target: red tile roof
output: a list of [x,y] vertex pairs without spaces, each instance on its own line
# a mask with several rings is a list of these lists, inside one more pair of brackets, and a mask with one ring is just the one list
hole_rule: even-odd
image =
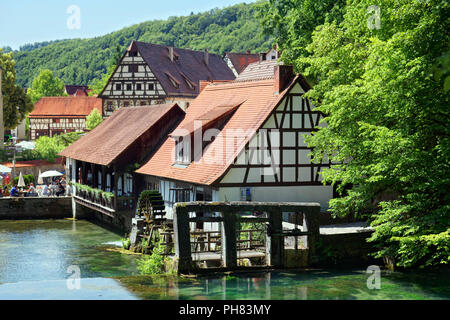
[[123,152],[167,114],[175,109],[184,115],[184,111],[176,104],[163,104],[150,106],[121,108],[113,113],[110,117],[104,120],[100,125],[64,150],[59,155],[86,162],[102,165],[109,165]]
[[[185,96],[194,97],[198,95],[199,91],[199,80],[234,80],[235,77],[232,71],[223,60],[220,55],[209,53],[208,66],[205,61],[206,52],[189,50],[187,49],[174,48],[174,54],[175,58],[173,62],[169,59],[169,47],[155,44],[133,41],[130,47],[131,48],[135,45],[146,62],[161,84],[168,96]],[[167,75],[169,75],[179,83],[178,87],[173,86]],[[192,82],[195,86],[194,90],[189,86],[188,81]]]
[[[44,160],[40,160],[22,161],[17,161],[15,165],[16,168],[33,167],[45,166],[58,165],[65,165],[64,158],[60,157],[61,158],[56,158],[55,163]],[[1,164],[7,167],[12,168],[13,168],[13,163],[8,162],[7,163],[3,163]]]
[[[207,86],[188,108],[185,119],[179,124],[178,128],[182,128],[217,107],[217,101],[239,100],[244,101],[225,124],[220,133],[209,146],[205,148],[203,155],[199,161],[192,162],[186,168],[174,167],[174,157],[175,139],[168,138],[145,165],[140,168],[137,173],[205,185],[210,185],[217,182],[247,143],[251,137],[249,133],[256,132],[269,116],[288,91],[300,77],[298,75],[284,91],[278,95],[274,94],[274,79],[255,81],[226,83]],[[222,154],[220,161],[216,161],[218,149]],[[236,135],[237,130],[243,130],[241,135]]]
[[235,69],[238,74],[242,73],[246,67],[252,63],[260,61],[259,60],[259,54],[243,53],[226,53],[226,57],[230,60]]
[[80,97],[70,96],[68,97],[43,97],[36,103],[33,110],[29,115],[30,118],[64,117],[69,117],[79,118],[88,116],[94,108],[97,108],[101,115],[102,112],[102,100],[95,97]]

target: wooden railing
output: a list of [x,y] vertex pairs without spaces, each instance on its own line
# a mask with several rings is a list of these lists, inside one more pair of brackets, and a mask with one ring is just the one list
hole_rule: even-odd
[[110,197],[109,199],[102,196],[101,191],[101,190],[92,191],[84,190],[82,188],[75,186],[75,196],[91,203],[94,204],[114,210],[115,210],[114,203],[114,197]]
[[75,196],[93,205],[97,205],[104,208],[107,208],[114,211],[119,211],[132,210],[136,208],[136,198],[132,195],[128,195],[118,196],[116,200],[114,196],[105,197],[104,194],[107,193],[99,189],[90,188],[87,190],[79,186],[75,185]]

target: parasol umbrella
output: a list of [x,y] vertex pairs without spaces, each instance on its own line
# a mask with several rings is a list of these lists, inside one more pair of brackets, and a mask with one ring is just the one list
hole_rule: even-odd
[[51,171],[47,171],[41,174],[40,177],[45,178],[54,177],[63,176],[63,174],[59,172],[54,170],[49,170]]
[[21,149],[31,150],[35,149],[35,145],[36,146],[35,142],[26,141],[22,141],[22,142],[16,144],[16,148],[17,146],[23,148]]
[[38,184],[39,185],[40,185],[44,184],[43,179],[41,174],[41,170],[39,170],[38,182],[37,180]]
[[0,172],[5,173],[11,173],[12,169],[11,171],[11,168],[4,166],[0,164]]
[[20,172],[19,180],[18,181],[18,185],[16,186],[20,187],[24,187],[26,186],[23,178],[22,172]]

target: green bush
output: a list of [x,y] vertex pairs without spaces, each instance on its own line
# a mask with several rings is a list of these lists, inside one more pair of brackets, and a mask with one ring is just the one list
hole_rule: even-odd
[[[35,179],[34,175],[30,174],[31,175],[24,175],[23,177],[25,185],[30,185],[30,183],[35,183]],[[16,176],[14,179],[14,184],[17,185],[19,180],[20,176]]]
[[130,238],[123,238],[121,239],[122,243],[122,247],[126,250],[130,250],[129,249],[131,245],[131,241]]
[[151,255],[142,257],[141,259],[137,260],[137,268],[142,275],[146,275],[161,274],[165,273],[165,258],[164,253],[165,249],[163,245],[162,245],[160,241],[154,248]]

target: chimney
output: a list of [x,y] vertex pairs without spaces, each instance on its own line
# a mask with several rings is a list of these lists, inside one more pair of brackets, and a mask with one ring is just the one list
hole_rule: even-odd
[[291,65],[281,65],[277,64],[274,68],[274,92],[277,96],[280,92],[284,91],[294,78],[293,66]]
[[209,53],[208,49],[205,49],[205,63],[208,67],[209,65]]
[[169,53],[169,58],[173,63],[174,59],[174,48],[171,46],[168,47]]
[[1,67],[0,68],[0,138],[1,136],[0,145],[0,150],[3,150],[4,148],[4,130],[3,111],[3,104],[2,85],[2,75],[3,71]]

